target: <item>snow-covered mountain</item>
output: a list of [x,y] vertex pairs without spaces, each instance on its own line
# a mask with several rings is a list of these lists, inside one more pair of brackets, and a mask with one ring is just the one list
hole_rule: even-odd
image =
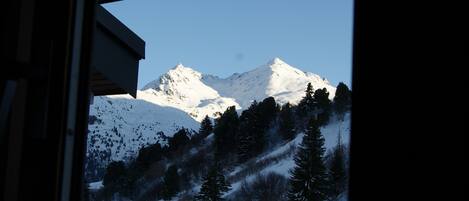
[[239,110],[247,109],[253,100],[259,101],[270,96],[274,97],[279,104],[284,104],[288,102],[295,104],[304,96],[304,92],[308,83],[311,83],[315,89],[322,88],[326,88],[330,93],[331,100],[335,92],[335,87],[331,86],[327,80],[315,74],[302,71],[289,65],[277,57],[265,64],[260,66],[251,71],[240,74],[236,73],[227,78],[221,78],[207,74],[203,74],[181,64],[179,64],[158,79],[153,81],[146,85],[138,95],[137,97],[159,105],[175,107],[186,112],[199,122],[207,115],[214,118],[218,112],[222,112],[229,106],[235,106]]
[[216,112],[223,112],[227,107],[235,105],[237,108],[241,108],[234,98],[221,96],[216,90],[202,82],[203,75],[200,73],[188,67],[185,67],[181,64],[179,64],[158,79],[151,82],[144,87],[137,96],[139,98],[144,99],[155,104],[177,108],[183,110],[196,120],[200,122],[207,114],[212,118],[216,117]]
[[281,104],[288,102],[295,104],[303,97],[308,82],[312,84],[314,89],[325,88],[329,91],[331,100],[335,92],[335,88],[325,79],[315,74],[308,72],[304,72],[287,64],[279,58],[275,58],[267,63],[247,72],[233,75],[227,78],[223,78],[198,72],[189,67],[179,64],[157,79],[149,83],[137,92],[137,99],[133,99],[128,95],[120,95],[95,97],[90,109],[90,118],[88,144],[88,157],[94,166],[101,166],[97,163],[106,163],[110,160],[123,160],[134,157],[141,146],[158,142],[165,143],[168,136],[172,136],[176,131],[183,127],[195,131],[199,128],[199,123],[206,115],[215,118],[230,106],[235,106],[240,111],[249,107],[250,103],[254,100],[260,101],[270,96],[274,97],[277,102]]
[[330,93],[330,98],[332,99],[335,92],[335,87],[331,86],[327,80],[313,73],[305,72],[291,66],[283,61],[279,58],[274,58],[266,64],[247,72],[240,74],[235,74],[225,79],[222,79],[215,76],[207,75],[203,77],[203,82],[207,85],[218,91],[222,96],[235,98],[236,102],[240,104],[242,108],[247,108],[250,104],[252,100],[261,100],[270,96],[274,97],[277,102],[281,104],[284,104],[288,102],[295,104],[299,102],[304,95],[304,92],[308,83],[311,83],[315,89],[322,88],[326,88]]

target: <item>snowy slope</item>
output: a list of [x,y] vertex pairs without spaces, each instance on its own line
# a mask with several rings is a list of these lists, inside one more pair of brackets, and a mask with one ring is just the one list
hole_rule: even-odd
[[[297,148],[301,143],[304,136],[304,133],[299,133],[294,139],[286,143],[278,145],[269,150],[265,151],[264,153],[253,159],[258,163],[262,163],[269,160],[272,161],[256,172],[252,172],[249,166],[241,165],[236,167],[226,175],[228,178],[232,177],[238,173],[243,171],[247,171],[251,172],[242,178],[237,180],[231,184],[231,190],[225,193],[223,197],[228,198],[234,195],[240,188],[243,181],[251,182],[259,174],[265,175],[271,172],[275,172],[288,178],[290,175],[290,171],[295,167],[294,156],[297,150]],[[329,124],[320,128],[322,134],[325,140],[325,145],[326,151],[331,151],[337,143],[338,135],[340,134],[342,141],[345,145],[349,145],[350,141],[350,113],[348,113],[344,116],[344,120],[340,121],[333,117]],[[199,183],[191,187],[186,193],[197,194],[200,190],[201,184]],[[103,186],[101,182],[95,182],[90,184],[90,189],[98,189]],[[208,141],[212,140],[214,134],[210,134],[206,139]],[[175,196],[172,200],[179,200],[179,196]],[[346,198],[342,198],[342,200],[347,200]],[[270,159],[276,158],[276,160],[272,160]]]
[[283,61],[279,58],[274,58],[266,64],[252,70],[241,74],[235,74],[225,79],[222,79],[215,76],[206,75],[203,79],[204,83],[218,91],[222,96],[234,98],[241,106],[243,108],[248,108],[252,100],[261,100],[270,96],[274,97],[276,101],[282,104],[289,102],[294,104],[298,103],[304,95],[304,92],[308,83],[311,83],[314,89],[325,88],[330,92],[330,98],[332,99],[335,92],[335,87],[331,86],[327,80],[322,78],[318,75],[311,73],[306,73],[298,69],[291,66]]
[[214,89],[204,84],[201,80],[202,74],[188,67],[178,64],[178,65],[162,76],[158,79],[151,82],[144,87],[138,97],[156,104],[178,108],[184,111],[199,122],[207,115],[213,118],[217,117],[217,112],[223,112],[228,107],[233,105],[240,108],[233,98],[223,97]]
[[[226,174],[227,179],[238,178],[231,183],[231,189],[223,195],[226,198],[231,198],[237,200],[233,197],[240,188],[243,181],[252,182],[258,174],[265,175],[271,172],[275,172],[288,178],[290,177],[290,172],[295,166],[294,158],[298,146],[301,144],[304,134],[300,132],[294,139],[286,143],[276,146],[253,159],[255,163],[247,162],[236,167],[230,172]],[[326,152],[332,150],[337,144],[338,135],[340,134],[343,144],[348,145],[350,142],[350,115],[349,113],[345,115],[343,122],[332,117],[330,123],[320,128],[322,134],[325,140],[325,144]],[[200,191],[201,184],[197,184],[190,189],[189,193],[196,194]],[[262,164],[260,169],[253,170],[253,166],[258,166],[255,164]],[[240,179],[238,175],[239,175],[243,175]],[[246,174],[242,174],[244,173],[249,172]],[[173,200],[178,200],[177,198]]]
[[171,136],[178,130],[183,127],[194,130],[198,129],[199,123],[188,116],[185,112],[172,107],[167,107],[158,105],[139,99],[134,99],[127,95],[95,97],[94,102],[90,107],[90,119],[94,119],[89,122],[88,147],[88,155],[100,153],[109,155],[108,160],[118,160],[127,159],[133,157],[140,147],[160,141],[162,143],[166,142],[166,136]]
[[[277,173],[286,177],[290,177],[290,171],[295,167],[294,156],[296,152],[296,149],[290,149],[293,147],[298,147],[301,143],[304,135],[305,134],[301,133],[296,136],[296,138],[285,144],[266,152],[266,154],[260,156],[256,159],[257,161],[266,160],[283,155],[286,155],[282,159],[272,163],[267,166],[258,172],[258,174],[267,174],[271,172]],[[341,137],[343,144],[348,145],[350,142],[350,114],[346,114],[343,122],[335,119],[325,126],[320,128],[323,136],[325,140],[325,145],[326,151],[330,151],[333,147],[337,145],[337,141],[339,133]],[[249,182],[251,182],[256,176],[256,174],[251,174],[246,177],[242,180],[233,183],[230,191],[226,192],[224,196],[228,197],[239,189],[243,180]],[[236,172],[242,171],[242,169],[235,169]],[[231,172],[230,175],[234,175]]]

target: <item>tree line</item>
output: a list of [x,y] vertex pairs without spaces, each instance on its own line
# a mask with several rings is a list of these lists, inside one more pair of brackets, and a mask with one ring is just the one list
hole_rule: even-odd
[[223,172],[224,167],[240,165],[266,151],[270,135],[275,135],[279,137],[281,142],[287,142],[295,138],[299,132],[304,132],[303,140],[295,157],[295,166],[288,181],[288,200],[332,200],[337,198],[346,188],[345,150],[339,139],[327,162],[325,158],[324,140],[318,128],[329,123],[332,113],[341,119],[351,106],[351,92],[345,84],[339,83],[333,100],[329,100],[329,93],[326,88],[313,90],[313,86],[309,83],[305,91],[305,95],[297,105],[287,103],[281,106],[277,103],[273,97],[269,97],[259,102],[253,101],[249,108],[241,112],[239,116],[234,106],[228,107],[218,118],[213,121],[207,116],[202,120],[200,128],[196,134],[192,134],[186,129],[181,129],[168,139],[167,145],[163,146],[158,142],[140,149],[136,159],[127,164],[121,161],[115,161],[108,165],[103,181],[102,197],[108,199],[117,193],[124,197],[134,198],[139,196],[134,189],[141,184],[144,172],[152,168],[152,164],[163,161],[167,161],[164,174],[160,180],[156,194],[157,199],[170,200],[180,192],[184,181],[180,178],[191,168],[179,166],[170,162],[188,152],[191,148],[200,146],[209,135],[213,133],[213,140],[210,145],[211,150],[202,158],[211,158],[210,163],[204,164],[206,173],[203,177],[200,191],[194,199],[211,201],[222,200],[222,194],[230,189],[230,184],[226,182]]

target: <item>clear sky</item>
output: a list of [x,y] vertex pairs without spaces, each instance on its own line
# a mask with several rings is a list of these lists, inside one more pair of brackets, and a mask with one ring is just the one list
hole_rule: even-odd
[[147,83],[157,78],[180,62],[185,66],[191,67],[200,72],[225,77],[237,72],[245,72],[266,63],[274,57],[278,57],[291,65],[305,71],[315,73],[327,78],[334,86],[341,81],[351,87],[353,0],[125,0],[103,5],[113,14],[146,41],[146,60],[140,60],[138,88],[142,88]]

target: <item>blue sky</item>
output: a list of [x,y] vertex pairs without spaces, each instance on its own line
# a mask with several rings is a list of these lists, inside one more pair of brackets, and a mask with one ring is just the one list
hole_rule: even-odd
[[334,86],[341,81],[351,86],[353,0],[125,0],[103,5],[113,14],[146,41],[146,60],[140,60],[138,88],[155,79],[180,62],[201,72],[226,77],[236,72],[245,72],[266,63],[274,57],[279,57],[286,62],[304,71],[315,73],[327,78]]

